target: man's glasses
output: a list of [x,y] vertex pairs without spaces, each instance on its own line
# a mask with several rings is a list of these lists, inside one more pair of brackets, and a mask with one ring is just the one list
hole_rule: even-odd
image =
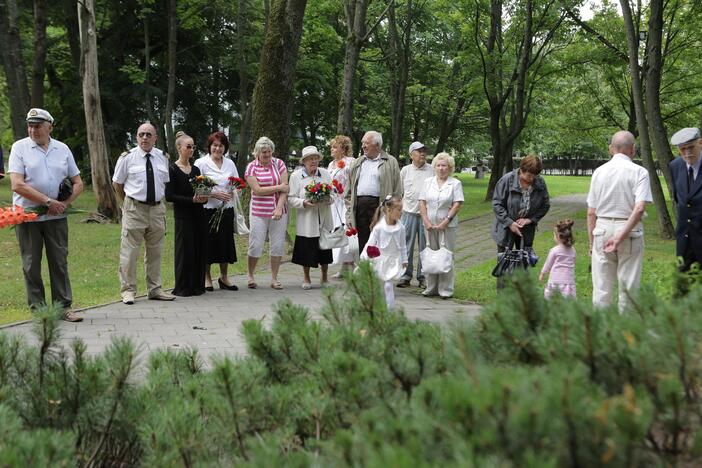
[[143,133],[138,133],[138,137],[141,138],[150,138],[154,135],[152,133],[148,132],[141,132]]

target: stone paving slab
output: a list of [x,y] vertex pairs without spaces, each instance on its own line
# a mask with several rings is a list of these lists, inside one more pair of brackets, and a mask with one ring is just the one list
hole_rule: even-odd
[[[115,336],[131,336],[146,353],[162,348],[181,349],[196,346],[205,360],[221,353],[239,356],[246,355],[246,346],[239,330],[244,320],[254,319],[270,325],[274,314],[273,308],[281,299],[289,299],[295,304],[309,307],[313,321],[322,319],[318,311],[323,303],[318,271],[313,270],[313,290],[301,290],[302,271],[299,266],[286,262],[281,267],[279,278],[285,289],[277,291],[269,287],[269,271],[261,271],[257,276],[258,290],[247,289],[245,276],[232,277],[240,291],[216,290],[199,297],[179,298],[172,302],[151,301],[140,296],[134,305],[128,306],[120,302],[88,309],[79,313],[86,318],[81,324],[61,322],[62,342],[68,344],[73,338],[81,338],[86,344],[88,354],[95,354],[103,351]],[[403,289],[396,288],[396,302],[404,311],[408,318],[446,324],[455,320],[470,320],[479,314],[481,306],[421,296],[417,287]],[[493,216],[489,214],[460,222],[455,268],[463,269],[495,257],[495,246],[489,234]],[[576,212],[585,208],[585,194],[553,198],[550,212],[541,222],[542,229],[550,229],[556,219],[572,216]],[[33,341],[30,323],[0,328],[4,332],[20,334]],[[342,292],[343,282],[338,280],[331,284]],[[330,272],[335,272],[337,267],[332,267]]]

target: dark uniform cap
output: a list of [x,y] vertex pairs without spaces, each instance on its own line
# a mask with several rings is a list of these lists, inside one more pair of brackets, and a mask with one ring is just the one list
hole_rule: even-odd
[[693,127],[691,128],[684,128],[676,132],[671,138],[671,144],[676,146],[680,145],[696,140],[700,138],[700,129]]

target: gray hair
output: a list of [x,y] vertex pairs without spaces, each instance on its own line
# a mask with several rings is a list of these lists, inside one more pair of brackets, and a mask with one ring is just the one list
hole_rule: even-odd
[[368,131],[367,131],[365,135],[370,136],[371,136],[374,143],[378,145],[379,148],[382,148],[383,142],[382,134],[379,132],[372,130]]
[[263,150],[270,149],[273,153],[275,150],[275,146],[272,140],[265,136],[261,136],[256,142],[254,148],[254,157],[257,157]]
[[440,161],[445,161],[450,169],[450,173],[453,173],[455,170],[455,161],[453,157],[448,153],[444,152],[439,152],[441,153],[436,154],[432,160],[432,167],[436,168],[436,164]]
[[629,131],[623,130],[624,131],[619,131],[614,134],[611,140],[611,145],[615,151],[620,151],[628,149],[634,145],[636,140],[633,134]]

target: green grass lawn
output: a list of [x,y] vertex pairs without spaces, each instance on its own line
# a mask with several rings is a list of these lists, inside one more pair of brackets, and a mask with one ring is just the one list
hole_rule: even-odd
[[[657,214],[652,204],[647,207],[647,216],[644,220],[645,238],[644,263],[641,283],[651,285],[659,295],[666,298],[671,297],[675,264],[675,240],[662,240],[659,235]],[[454,298],[466,300],[482,304],[490,302],[495,299],[495,279],[490,274],[497,260],[491,260],[456,274]],[[586,211],[582,210],[574,215],[576,238],[575,248],[577,252],[576,265],[576,273],[577,293],[579,298],[590,298],[592,294],[591,274],[589,270],[588,241],[586,219]],[[541,226],[534,243],[534,249],[541,258],[536,268],[531,271],[533,275],[538,275],[550,248],[554,246],[552,226]]]
[[[80,222],[86,217],[81,214],[69,215],[69,269],[73,288],[74,306],[78,308],[119,300],[118,264],[120,239],[120,226],[116,224],[88,224]],[[14,230],[5,228],[0,231],[0,324],[12,322],[29,318],[18,246]],[[674,246],[672,242],[659,241],[655,238],[656,224],[654,211],[651,206],[649,213],[653,215],[646,219],[646,263],[644,269],[644,281],[652,281],[661,286],[661,291],[668,292],[668,270],[673,261]],[[482,303],[489,301],[494,297],[494,282],[490,274],[494,262],[489,262],[458,274],[456,285],[456,297]],[[466,200],[458,217],[464,219],[489,213],[492,209],[490,202],[484,201],[488,179],[476,180],[473,175],[459,174]],[[569,194],[588,192],[590,177],[547,176],[546,180],[552,197]],[[579,292],[581,296],[589,295],[590,287],[585,254],[586,244],[584,212],[576,215],[576,225],[580,232],[576,246],[579,251],[577,271]],[[173,287],[173,225],[172,210],[168,209],[168,227],[163,257],[162,279],[165,287]],[[237,238],[237,250],[239,261],[229,270],[233,274],[240,274],[246,271],[245,255],[247,247],[241,238]],[[552,244],[550,228],[544,227],[536,242],[537,252],[544,258]],[[90,211],[96,209],[93,193],[88,189],[75,203],[73,207]],[[11,201],[10,181],[6,178],[0,181],[0,206],[9,206]],[[138,269],[139,292],[143,293],[145,286],[143,269],[140,265]],[[293,209],[290,215],[289,234],[294,239],[295,213]],[[45,264],[43,276],[49,294],[48,274]],[[265,254],[259,264],[264,265],[269,262]],[[213,274],[218,273],[215,265]]]

